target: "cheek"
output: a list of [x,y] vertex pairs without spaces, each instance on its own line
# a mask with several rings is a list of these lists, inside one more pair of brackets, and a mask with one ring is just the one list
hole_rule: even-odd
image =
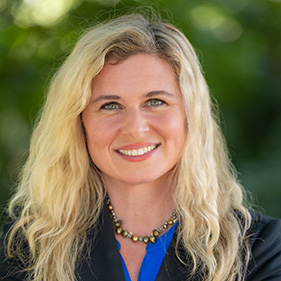
[[102,126],[98,126],[98,124],[93,124],[92,122],[91,127],[86,128],[86,133],[87,143],[89,154],[92,160],[99,169],[103,169],[101,164],[108,153],[105,152],[108,151],[108,143],[110,143],[108,132],[107,130],[104,130]]
[[114,139],[114,135],[115,136],[118,129],[117,128],[116,124],[114,124],[114,122],[107,120],[91,120],[88,122],[86,122],[85,127],[88,144],[88,145],[90,152],[98,153],[101,149],[101,148],[106,149],[108,148]]
[[169,138],[178,139],[182,139],[182,142],[184,142],[187,131],[186,120],[184,115],[180,114],[180,112],[169,112],[171,113],[166,113],[159,117],[158,122],[158,127],[162,134]]

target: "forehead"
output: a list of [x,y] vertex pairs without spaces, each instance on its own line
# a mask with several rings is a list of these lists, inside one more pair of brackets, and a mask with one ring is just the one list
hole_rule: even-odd
[[174,91],[179,88],[173,67],[166,61],[155,55],[145,54],[139,54],[130,57],[120,63],[114,64],[110,61],[107,61],[101,71],[93,80],[92,86],[93,94],[97,94],[101,92],[124,92],[129,91],[133,92],[142,91],[147,91],[165,89],[165,90]]

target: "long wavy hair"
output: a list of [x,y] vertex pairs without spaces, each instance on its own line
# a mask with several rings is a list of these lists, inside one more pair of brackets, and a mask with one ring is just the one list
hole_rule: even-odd
[[[15,221],[8,238],[8,256],[20,258],[29,274],[30,280],[45,281],[49,280],[71,281],[76,280],[75,275],[79,255],[87,248],[87,232],[96,225],[104,202],[105,192],[99,171],[89,157],[80,116],[88,104],[91,94],[91,81],[101,70],[107,60],[112,59],[118,62],[140,53],[157,55],[170,63],[173,67],[181,89],[186,115],[188,130],[183,154],[173,171],[175,190],[174,199],[180,219],[178,241],[192,258],[194,274],[200,268],[203,274],[202,279],[207,281],[242,280],[245,257],[249,255],[246,233],[251,221],[250,215],[244,203],[243,190],[236,178],[236,173],[229,159],[227,151],[210,98],[209,92],[195,51],[183,33],[173,26],[158,20],[153,22],[138,14],[130,14],[96,26],[88,30],[80,39],[51,82],[47,98],[32,136],[29,157],[24,167],[17,190],[9,205],[10,215]],[[24,243],[28,243],[29,255],[23,255]]]

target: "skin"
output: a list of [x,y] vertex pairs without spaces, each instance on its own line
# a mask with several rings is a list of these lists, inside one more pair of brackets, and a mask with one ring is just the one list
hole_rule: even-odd
[[[114,206],[117,216],[123,220],[123,226],[134,233],[140,235],[150,234],[151,230],[163,224],[170,216],[175,208],[172,199],[172,187],[170,183],[170,173],[180,158],[183,148],[187,132],[185,114],[181,92],[171,65],[156,55],[139,54],[133,56],[118,64],[107,62],[102,70],[94,79],[92,85],[92,95],[89,104],[83,112],[82,119],[85,129],[89,153],[93,161],[100,170],[108,193]],[[121,245],[121,253],[125,261],[132,280],[137,280],[138,273],[145,253],[145,243],[134,243],[129,239],[117,237]],[[140,149],[141,155],[123,155],[130,153],[135,154]],[[153,150],[144,154],[147,148]]]

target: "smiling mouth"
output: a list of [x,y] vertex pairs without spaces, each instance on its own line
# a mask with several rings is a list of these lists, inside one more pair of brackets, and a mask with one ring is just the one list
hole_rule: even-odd
[[148,146],[141,148],[137,149],[125,150],[123,149],[117,150],[120,154],[128,156],[138,156],[143,155],[147,153],[156,149],[159,145],[160,144],[156,144],[154,145]]

